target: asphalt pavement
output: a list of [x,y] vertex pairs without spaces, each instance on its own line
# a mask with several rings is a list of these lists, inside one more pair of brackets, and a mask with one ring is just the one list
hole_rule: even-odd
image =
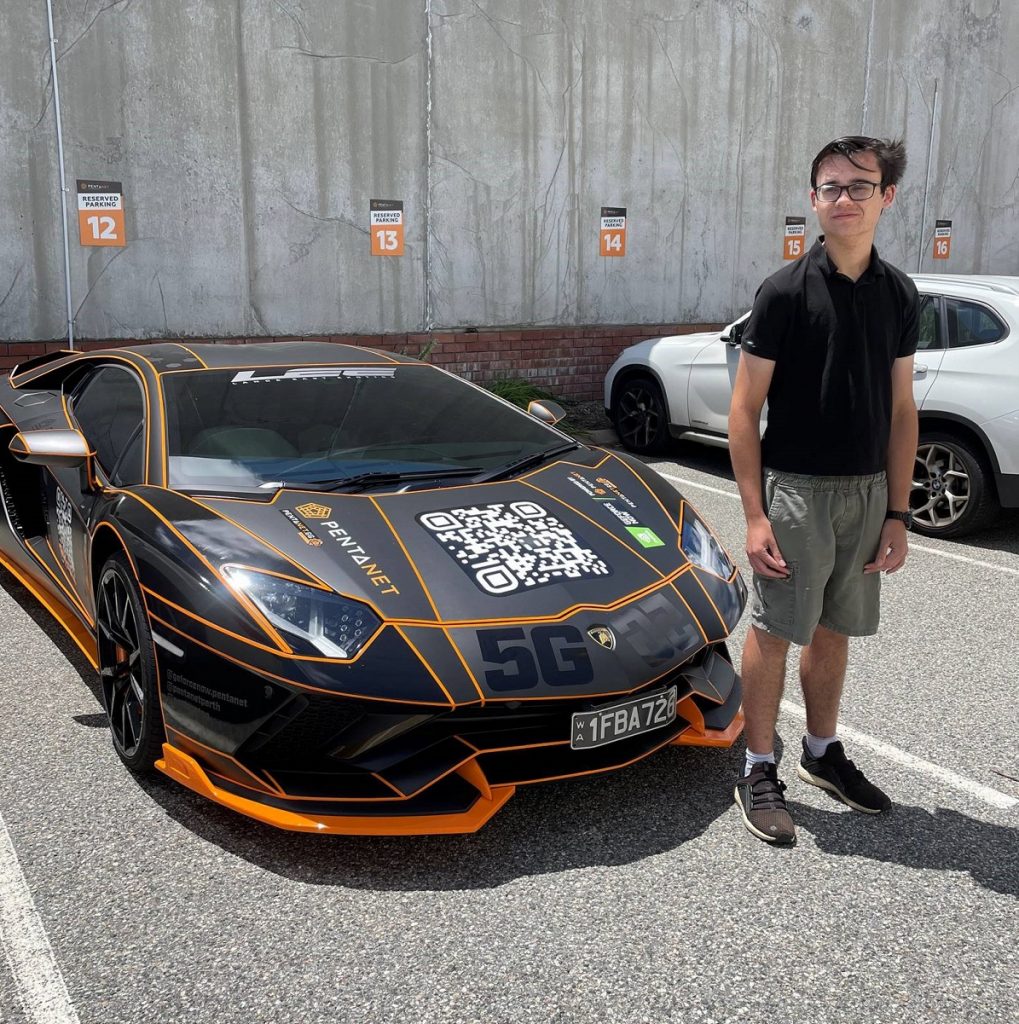
[[[400,839],[317,837],[277,832],[212,805],[167,780],[139,782],[124,769],[111,748],[92,671],[31,597],[6,572],[0,578],[4,644],[0,650],[0,876],[0,1022],[138,1022],[535,1022],[780,1022],[1013,1024],[1019,1017],[1019,688],[1016,684],[1019,594],[1019,516],[966,543],[915,539],[907,567],[885,581],[882,633],[854,643],[842,714],[849,753],[895,800],[891,814],[859,815],[798,780],[792,766],[803,728],[794,671],[779,725],[791,767],[785,773],[800,843],[787,851],[770,848],[747,834],[731,802],[739,752],[675,747],[618,774],[520,789],[500,814],[474,836]],[[678,445],[670,460],[651,460],[697,507],[744,568],[742,516],[724,452]],[[732,642],[739,654],[746,617]]]

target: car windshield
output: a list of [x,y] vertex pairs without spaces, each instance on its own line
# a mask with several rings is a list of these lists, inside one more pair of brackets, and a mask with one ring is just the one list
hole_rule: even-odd
[[254,370],[209,370],[164,374],[170,487],[195,490],[233,488],[244,490],[274,483],[293,486],[337,483],[349,477],[377,474],[381,484],[393,484],[391,476],[434,471],[453,483],[470,478],[467,471],[481,473],[562,444],[562,435],[461,380],[422,364],[360,367],[267,367]]

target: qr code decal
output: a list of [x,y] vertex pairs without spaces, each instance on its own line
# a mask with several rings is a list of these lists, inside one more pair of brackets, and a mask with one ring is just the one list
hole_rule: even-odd
[[433,511],[418,516],[418,522],[427,529],[483,591],[495,595],[505,595],[554,583],[560,580],[611,575],[611,569],[565,525],[535,502],[522,501]]

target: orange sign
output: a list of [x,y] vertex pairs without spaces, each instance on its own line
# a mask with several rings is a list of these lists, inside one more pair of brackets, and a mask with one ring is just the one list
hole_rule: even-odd
[[950,256],[952,224],[951,220],[936,220],[933,248],[933,259],[948,259]]
[[79,180],[77,182],[79,230],[80,244],[84,246],[126,246],[123,205],[122,184],[118,182]]
[[403,201],[371,199],[370,207],[371,255],[376,256],[403,256],[404,249]]
[[806,221],[804,217],[785,217],[785,231],[783,249],[783,260],[795,260],[802,256],[805,250],[805,225]]
[[600,255],[604,257],[621,257],[626,255],[626,208],[610,207],[601,207],[600,234]]

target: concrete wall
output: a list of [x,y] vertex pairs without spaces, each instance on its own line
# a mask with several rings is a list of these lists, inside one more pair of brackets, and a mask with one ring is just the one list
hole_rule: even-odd
[[[55,0],[67,177],[118,179],[124,184],[129,245],[123,249],[81,248],[71,194],[73,304],[79,336],[101,338],[414,332],[444,327],[725,321],[746,306],[761,278],[778,265],[784,216],[808,213],[808,161],[823,142],[841,133],[906,134],[911,160],[899,199],[878,234],[883,254],[913,271],[922,247],[927,270],[934,217],[954,219],[951,272],[1019,273],[1019,4],[1005,0],[406,0]],[[63,272],[45,0],[0,1],[0,339],[52,339],[64,334]],[[387,259],[369,256],[368,201],[374,197],[405,200],[406,255]],[[628,253],[622,260],[598,256],[598,212],[603,204],[629,208]],[[935,79],[939,90],[926,235],[919,234]]]

